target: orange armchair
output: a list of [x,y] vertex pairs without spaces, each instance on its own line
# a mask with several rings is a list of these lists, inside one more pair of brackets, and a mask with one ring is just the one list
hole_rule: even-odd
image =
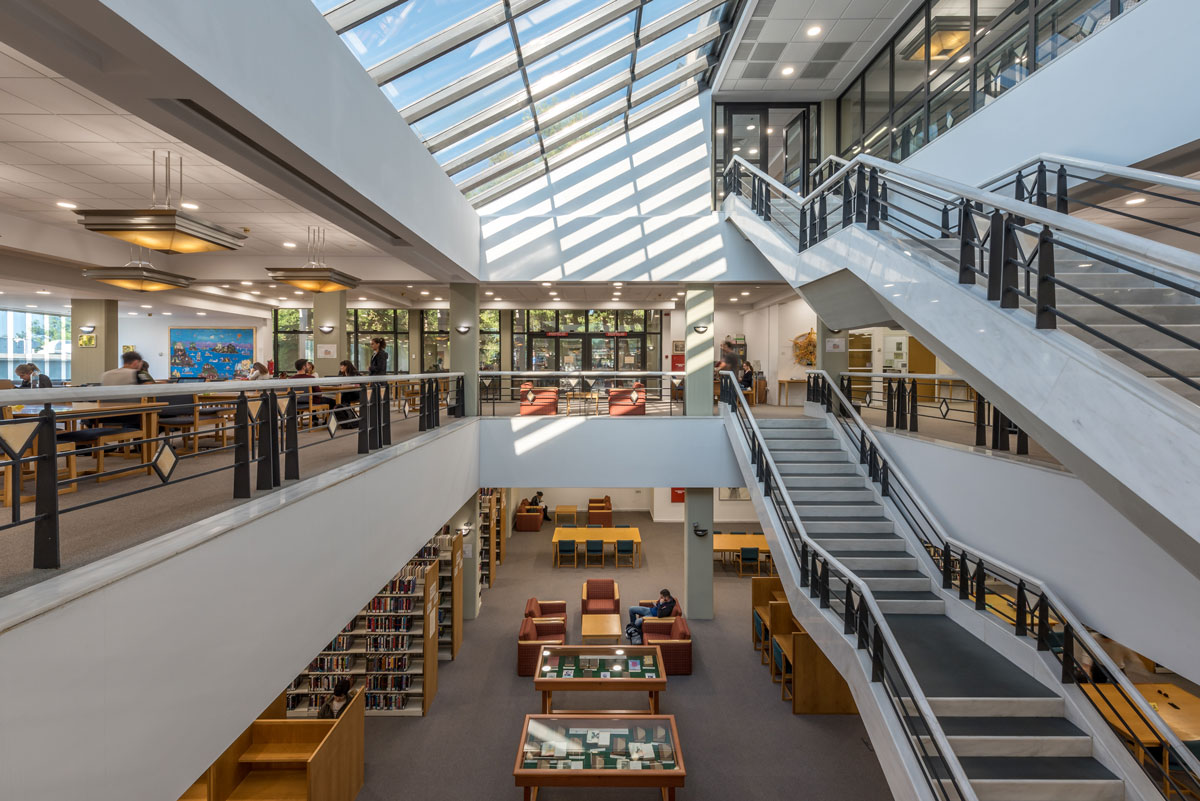
[[534,387],[530,381],[521,385],[520,394],[520,415],[558,415],[558,387]]
[[608,410],[610,416],[633,415],[646,415],[646,393],[644,385],[640,382],[635,382],[632,388],[612,388],[608,390]]
[[540,506],[530,506],[527,501],[522,501],[515,515],[513,527],[515,531],[540,531],[544,518],[543,511]]
[[540,600],[536,598],[527,599],[524,618],[543,618],[560,617],[566,620],[567,616],[567,602],[562,600]]
[[613,525],[613,513],[611,509],[602,509],[594,507],[590,507],[588,511],[588,523],[591,525],[597,525],[611,528]]
[[619,588],[617,582],[611,579],[589,579],[584,582],[581,601],[581,614],[620,614]]
[[564,618],[523,618],[518,635],[517,674],[521,676],[531,676],[535,673],[541,649],[548,645],[566,645],[566,624]]
[[692,671],[692,646],[690,630],[683,615],[664,618],[644,618],[642,625],[643,640],[646,645],[658,645],[662,651],[665,675],[690,675]]

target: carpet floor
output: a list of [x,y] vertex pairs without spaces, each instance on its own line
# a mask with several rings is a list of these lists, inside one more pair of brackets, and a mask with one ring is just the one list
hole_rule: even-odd
[[[682,524],[653,523],[645,512],[616,512],[615,521],[639,526],[644,540],[641,568],[553,568],[550,538],[553,526],[547,522],[540,533],[514,532],[494,587],[484,590],[480,617],[465,623],[463,644],[455,661],[439,663],[438,692],[425,718],[368,717],[366,723],[366,781],[357,801],[396,801],[414,799],[520,798],[512,774],[524,715],[539,712],[540,698],[530,678],[515,675],[516,634],[527,597],[568,600],[568,642],[580,642],[579,598],[584,578],[605,576],[618,580],[623,616],[638,599],[655,597],[664,586],[683,600]],[[718,564],[714,568],[715,620],[689,620],[694,640],[694,675],[671,677],[661,698],[663,713],[676,715],[687,778],[680,799],[804,799],[850,801],[881,801],[892,797],[858,716],[794,715],[752,645],[750,629],[750,580]],[[555,695],[556,708],[636,708],[645,704],[645,694],[571,693]],[[545,788],[539,796],[548,800],[656,799],[657,790],[637,789],[613,790]],[[723,529],[754,530],[758,523],[721,523]]]

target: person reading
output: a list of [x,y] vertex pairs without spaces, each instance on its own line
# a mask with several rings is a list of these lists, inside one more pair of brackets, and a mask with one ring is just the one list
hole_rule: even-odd
[[644,617],[668,617],[673,613],[676,603],[669,590],[664,588],[660,592],[660,597],[652,607],[632,606],[629,611],[630,623],[641,629]]

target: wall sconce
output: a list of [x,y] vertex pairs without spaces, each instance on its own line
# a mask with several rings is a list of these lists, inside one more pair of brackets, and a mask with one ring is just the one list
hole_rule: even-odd
[[82,325],[78,327],[80,332],[89,334],[94,332],[96,329],[96,325]]
[[455,326],[456,331],[461,334],[466,334],[471,330],[471,326],[466,324]]
[[694,325],[693,330],[698,334],[704,334],[709,330],[709,326],[705,325]]
[[327,325],[322,325],[318,327],[318,331],[324,334],[329,334],[333,332],[335,328],[333,325]]
[[693,523],[693,534],[698,537],[704,537],[708,535],[708,530],[700,528],[698,523]]

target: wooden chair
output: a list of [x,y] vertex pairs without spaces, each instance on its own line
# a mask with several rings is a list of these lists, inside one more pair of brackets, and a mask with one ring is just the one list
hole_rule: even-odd
[[568,556],[571,560],[573,568],[578,566],[577,561],[578,554],[577,547],[577,541],[573,539],[560,539],[555,553],[556,561],[556,567],[561,567]]
[[633,540],[617,540],[615,543],[614,556],[614,566],[619,568],[622,558],[628,558],[628,566],[635,567],[635,544]]
[[[3,467],[0,467],[0,501],[4,507],[10,507],[14,501],[12,493],[12,471],[17,467],[7,460],[7,455],[0,451],[0,460],[4,460]],[[74,442],[56,442],[56,453],[66,453],[65,466],[57,471],[58,480],[77,478],[77,467]],[[36,478],[36,463],[26,463],[18,473],[20,504],[35,501],[35,495],[22,495],[24,482],[29,478]],[[72,493],[78,490],[78,482],[73,481],[66,486],[58,489],[59,495]],[[0,407],[0,419],[12,419],[11,407]],[[36,438],[31,446],[19,458],[27,458],[36,454]]]
[[[84,471],[84,475],[96,474],[98,483],[119,476],[104,476],[105,468],[105,456],[108,446],[127,445],[136,440],[141,439],[147,434],[140,428],[125,428],[103,424],[92,428],[83,428],[73,431],[61,431],[56,434],[58,444],[70,444],[70,450],[81,448],[97,448],[89,454],[95,458],[96,464],[94,471]],[[126,458],[134,458],[138,453],[126,453]]]
[[760,575],[760,550],[756,547],[741,547],[736,557],[737,567],[737,572],[739,577],[751,574],[748,566],[753,565],[753,571],[752,575]]
[[[215,438],[219,438],[222,447],[228,446],[227,418],[222,414],[223,406],[214,406],[211,410],[201,411],[198,395],[160,396],[155,400],[169,404],[159,409],[158,425],[160,430],[168,432],[176,430],[180,431],[181,452],[199,453],[200,429],[206,424],[213,429],[212,433]],[[190,439],[191,445],[190,449],[186,449],[186,444]]]
[[600,558],[600,567],[603,567],[605,554],[603,540],[587,539],[585,542],[585,567],[591,566],[591,558]]

